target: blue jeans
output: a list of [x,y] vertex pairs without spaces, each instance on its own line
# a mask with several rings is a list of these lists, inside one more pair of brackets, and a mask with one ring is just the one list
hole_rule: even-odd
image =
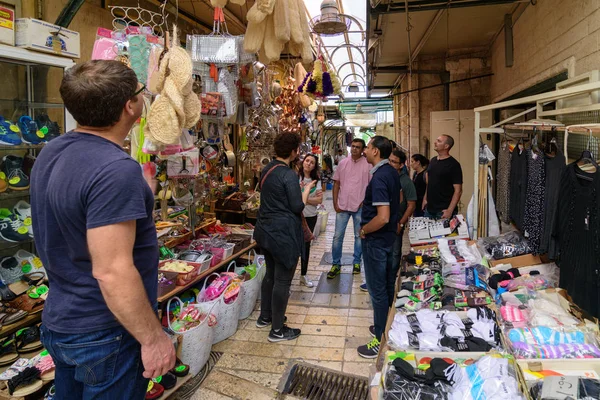
[[386,324],[388,311],[393,303],[394,299],[395,277],[392,262],[393,255],[392,246],[387,245],[380,239],[366,237],[362,242],[367,288],[370,295],[374,314],[375,337],[380,340]]
[[392,265],[395,278],[396,277],[400,268],[400,264],[402,256],[402,246],[404,231],[404,229],[402,229],[399,235],[396,236],[392,251]]
[[341,265],[342,247],[346,229],[351,216],[353,220],[354,230],[354,254],[353,252],[354,259],[353,264],[361,264],[362,252],[360,235],[361,223],[361,208],[358,211],[354,212],[343,211],[336,214],[335,231],[332,248],[332,264]]
[[53,359],[56,366],[55,372],[56,400],[93,400],[112,400],[116,399],[143,400],[147,390],[148,380],[142,377],[144,369],[141,359],[141,345],[122,327],[117,327],[84,334],[64,334],[51,331],[42,324],[41,331],[41,340]]

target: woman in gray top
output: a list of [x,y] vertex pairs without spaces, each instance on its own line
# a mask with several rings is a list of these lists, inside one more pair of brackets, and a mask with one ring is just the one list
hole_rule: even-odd
[[[323,200],[323,191],[318,188],[319,175],[318,160],[314,154],[307,154],[304,158],[299,173],[299,180],[301,189],[304,194],[311,182],[316,181],[316,185],[310,189],[308,200],[304,209],[303,214],[312,233],[313,232],[317,221],[317,205],[321,204]],[[305,242],[305,248],[301,258],[301,272],[300,283],[310,288],[314,286],[313,282],[306,276],[307,272],[310,253],[310,242]]]

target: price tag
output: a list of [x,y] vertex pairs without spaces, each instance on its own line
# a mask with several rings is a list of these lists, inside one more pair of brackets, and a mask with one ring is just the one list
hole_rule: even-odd
[[541,398],[545,399],[560,400],[577,399],[578,397],[579,378],[570,376],[551,376],[545,378],[542,389],[542,394]]

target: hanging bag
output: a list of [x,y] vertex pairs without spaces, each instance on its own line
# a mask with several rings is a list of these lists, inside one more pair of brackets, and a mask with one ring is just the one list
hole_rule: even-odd
[[208,35],[194,35],[187,38],[191,40],[189,49],[191,50],[192,59],[194,62],[198,61],[208,63],[237,64],[240,58],[239,39],[229,34],[225,20],[222,8],[215,7],[214,11],[213,32]]
[[[314,238],[313,234],[308,225],[306,219],[303,214],[302,216],[301,214],[301,219],[302,227],[304,242],[309,242],[313,240]],[[276,164],[268,171],[262,179],[260,183],[261,190],[263,186],[266,179],[271,173],[272,171],[278,167],[282,167],[285,165],[277,164]]]
[[[195,375],[199,373],[209,358],[214,336],[213,324],[214,318],[211,318],[211,314],[214,310],[215,304],[205,303],[201,303],[191,305],[201,313],[206,315],[199,325],[184,332],[175,332],[172,327],[171,319],[167,318],[169,329],[179,336],[182,336],[181,353],[181,361],[185,364],[189,365],[191,375]],[[177,296],[169,300],[167,304],[167,310],[170,310],[171,302],[174,300],[179,303],[180,311],[184,309],[182,301]]]
[[[248,318],[254,310],[260,289],[260,281],[257,270],[251,279],[243,281],[241,284],[242,292],[240,295],[242,296],[241,302],[239,319],[242,320]],[[241,275],[242,273],[247,272],[245,268],[241,268],[235,267],[235,272]],[[228,267],[228,272],[231,267],[236,265],[235,261],[232,261]]]

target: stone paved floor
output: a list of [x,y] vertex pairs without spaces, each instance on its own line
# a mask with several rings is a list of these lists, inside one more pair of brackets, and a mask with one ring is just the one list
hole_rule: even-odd
[[[330,211],[327,229],[312,243],[308,275],[315,283],[315,287],[310,289],[299,285],[299,266],[291,286],[292,293],[287,310],[288,323],[290,327],[301,328],[302,334],[298,339],[274,344],[267,341],[269,328],[258,329],[254,324],[259,314],[259,304],[248,319],[240,322],[238,330],[234,336],[214,346],[212,350],[224,353],[210,374],[192,398],[194,400],[233,399],[272,399],[277,397],[276,388],[290,359],[302,359],[306,362],[357,375],[369,376],[369,366],[373,361],[359,357],[355,348],[371,339],[368,328],[373,323],[369,295],[360,291],[361,275],[354,275],[351,295],[325,294],[315,294],[317,280],[321,272],[328,272],[331,265],[318,265],[324,253],[330,251],[334,232],[335,213]],[[352,220],[349,221],[342,252],[353,253]],[[329,211],[333,209],[328,191],[325,203]],[[342,273],[351,273],[352,266],[342,267]]]

